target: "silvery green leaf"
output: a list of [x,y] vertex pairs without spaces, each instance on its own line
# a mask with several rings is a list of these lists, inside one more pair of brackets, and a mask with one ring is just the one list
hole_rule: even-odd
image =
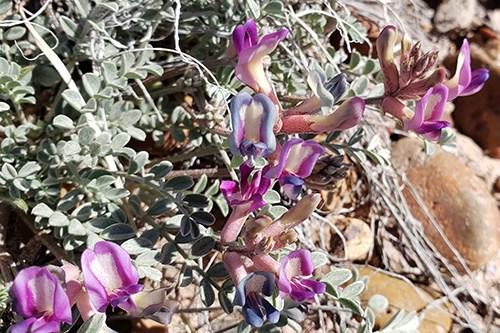
[[146,138],[146,133],[142,130],[138,128],[134,127],[131,127],[127,129],[128,134],[133,138],[140,141],[144,141]]
[[208,196],[212,196],[216,194],[217,193],[219,189],[220,182],[219,180],[215,180],[213,184],[206,190],[204,194]]
[[98,188],[104,188],[109,186],[115,183],[116,182],[116,178],[114,176],[110,175],[103,175],[96,179],[95,186]]
[[138,269],[139,274],[141,278],[147,278],[154,281],[160,281],[163,277],[162,272],[157,269],[153,267],[141,266],[139,266]]
[[59,20],[60,25],[63,30],[69,37],[73,38],[76,36],[76,32],[78,27],[78,25],[76,22],[65,16],[61,16],[60,15]]
[[279,206],[272,206],[269,212],[275,218],[273,219],[277,219],[279,218],[289,210],[289,209],[283,206],[277,205]]
[[342,290],[341,295],[342,298],[346,298],[351,299],[358,296],[363,290],[364,290],[365,286],[364,282],[360,281],[355,281],[357,282],[352,283]]
[[66,89],[62,94],[63,99],[76,110],[80,111],[86,103],[83,99],[79,92],[70,89]]
[[191,283],[193,279],[193,271],[191,266],[186,262],[184,262],[181,268],[181,270],[179,276],[179,286],[181,287],[185,287],[191,284]]
[[223,262],[219,262],[209,268],[206,274],[212,278],[220,279],[225,278],[229,276],[229,274],[226,269]]
[[128,172],[129,174],[133,174],[139,172],[144,167],[148,160],[149,156],[150,155],[146,152],[144,151],[140,151],[136,156],[130,164]]
[[12,5],[13,5],[12,1],[8,0],[4,0],[0,1],[0,15],[6,14],[8,12],[12,9]]
[[344,298],[340,297],[339,299],[338,297],[338,301],[354,312],[359,315],[362,315],[363,311],[363,310],[359,302],[349,298]]
[[228,297],[226,293],[222,290],[221,289],[218,293],[218,298],[219,302],[225,313],[230,314],[233,312],[233,305],[231,301]]
[[37,162],[31,161],[29,162],[28,162],[24,165],[21,168],[18,173],[18,176],[22,178],[26,178],[32,176],[36,173],[41,169],[41,167]]
[[269,3],[261,10],[264,12],[270,14],[275,14],[277,15],[282,14],[283,10],[284,10],[283,3],[279,1],[273,1]]
[[379,70],[379,63],[372,59],[367,59],[365,66],[362,73],[364,75],[369,75]]
[[111,99],[113,96],[113,92],[114,92],[113,88],[108,86],[101,90],[96,94],[94,96],[97,98],[107,99]]
[[54,212],[51,208],[44,203],[40,203],[33,207],[33,208],[31,212],[33,215],[38,216],[45,218],[49,218]]
[[164,71],[162,66],[159,65],[154,63],[152,63],[150,64],[139,67],[141,68],[138,69],[143,70],[153,75],[160,76],[162,75]]
[[57,115],[53,120],[53,125],[59,128],[64,129],[70,130],[75,128],[74,125],[73,120],[67,116],[65,115]]
[[276,204],[281,202],[281,198],[280,194],[276,191],[272,190],[268,190],[264,195],[263,198],[265,202],[272,205],[272,204]]
[[320,252],[312,252],[312,257],[313,267],[316,268],[317,268],[324,265],[328,263],[328,259],[326,255],[324,253]]
[[112,225],[111,225],[104,229],[100,234],[100,236],[107,240],[111,240],[115,241],[120,240],[126,240],[135,236],[135,233],[131,226],[127,224],[123,223],[117,223]]
[[76,205],[84,198],[84,194],[83,194],[81,189],[77,188],[72,190],[65,194],[57,204],[57,205],[56,209],[60,211],[67,211],[71,209]]
[[80,146],[77,142],[71,141],[68,142],[67,141],[64,147],[64,154],[67,155],[73,155],[77,154],[81,151],[81,147]]
[[130,68],[134,65],[135,61],[135,55],[132,53],[125,53],[120,56],[121,62],[120,75],[122,76],[127,72],[128,72]]
[[208,280],[204,278],[201,282],[200,287],[200,296],[203,303],[206,307],[208,307],[212,305],[215,301],[215,294],[212,286]]
[[79,144],[83,145],[87,145],[91,144],[94,140],[96,133],[94,129],[90,127],[82,127],[78,132],[78,140]]
[[25,97],[17,98],[16,96],[16,101],[20,104],[36,104],[36,98],[33,96],[23,96]]
[[108,188],[101,189],[101,194],[109,200],[112,201],[116,201],[128,196],[131,193],[127,190],[122,188],[112,188],[108,187]]
[[355,96],[358,96],[363,95],[368,87],[369,81],[366,77],[362,76],[360,76],[353,81],[351,85],[351,89],[354,93]]
[[78,329],[77,333],[97,333],[95,332],[104,333],[111,333],[116,331],[111,330],[106,324],[106,315],[103,313],[96,313]]
[[351,56],[349,66],[350,70],[355,70],[361,62],[361,56],[358,52],[354,51],[351,54]]
[[203,174],[198,181],[194,186],[192,191],[198,194],[204,191],[206,187],[208,182],[208,178],[206,174]]
[[375,312],[377,312],[377,313],[386,311],[387,307],[389,306],[389,302],[385,296],[379,294],[375,294],[370,298],[368,302],[368,306]]
[[219,208],[223,216],[225,217],[228,215],[229,211],[229,207],[227,202],[221,193],[215,200],[215,202]]
[[194,182],[191,176],[184,175],[186,176],[178,176],[170,179],[165,183],[165,187],[166,189],[170,189],[175,191],[179,191],[186,190],[190,188],[194,185]]
[[130,140],[130,135],[126,133],[122,132],[123,133],[119,133],[113,137],[111,144],[111,148],[114,150],[119,150],[123,148]]
[[3,33],[3,39],[11,41],[17,40],[21,39],[26,32],[26,28],[21,26],[15,26],[8,29],[8,30]]
[[121,247],[125,249],[130,255],[138,255],[148,251],[152,248],[153,244],[147,239],[145,238],[133,238],[128,240],[121,244]]
[[138,255],[135,261],[138,266],[150,266],[158,264],[161,260],[161,255],[160,251],[156,250],[151,250]]
[[0,102],[0,112],[9,111],[10,109],[10,105],[4,102]]
[[195,222],[201,224],[205,226],[209,226],[213,224],[215,221],[215,217],[211,213],[203,211],[198,211],[191,214],[190,217]]
[[165,244],[164,244],[161,250],[162,256],[162,264],[168,265],[174,262],[176,258],[177,250],[174,244],[172,243],[167,243]]
[[346,282],[351,279],[352,275],[352,273],[349,269],[339,268],[334,268],[320,280],[333,286],[338,286]]
[[180,222],[180,229],[179,229],[181,236],[185,237],[189,235],[190,235],[192,228],[193,225],[188,217],[184,215],[182,215],[182,218]]
[[56,211],[49,217],[48,224],[54,227],[63,227],[68,226],[70,221],[69,220],[67,216],[62,213],[58,211]]
[[119,10],[119,6],[118,3],[112,1],[109,1],[105,2],[98,2],[96,6],[96,8],[102,9],[101,8],[108,10],[112,12],[116,12]]
[[173,169],[173,166],[171,162],[167,161],[163,161],[154,165],[150,170],[150,172],[154,174],[154,178],[157,179],[163,178],[165,176]]
[[191,254],[196,257],[202,257],[209,253],[214,247],[215,245],[215,240],[211,237],[206,236],[208,237],[202,237],[196,241],[193,245],[191,249]]
[[160,200],[156,202],[148,209],[147,214],[151,216],[156,216],[161,215],[171,210],[173,208],[171,207],[172,201],[170,200],[165,198]]
[[188,206],[195,208],[204,208],[208,206],[208,201],[207,197],[201,194],[187,194],[183,199],[184,203],[185,201]]
[[109,83],[116,79],[118,74],[118,71],[115,64],[111,62],[107,61],[106,61],[101,64],[103,76],[107,84],[108,83]]
[[125,74],[125,77],[129,79],[140,79],[142,80],[146,78],[148,73],[146,70],[137,69],[133,69],[135,70],[130,71]]
[[92,73],[87,73],[82,76],[82,82],[86,92],[88,93],[90,97],[92,97],[97,94],[100,90],[101,86],[101,79],[96,74]]
[[1,173],[2,178],[3,178],[7,180],[12,180],[18,176],[16,169],[11,165],[7,163],[6,163],[2,166],[1,170],[2,174]]
[[160,236],[160,233],[158,229],[147,229],[149,230],[145,230],[141,235],[140,238],[143,238],[148,240],[153,244],[155,244],[158,240]]
[[79,236],[84,236],[87,234],[87,230],[86,229],[82,224],[81,222],[76,219],[71,219],[68,226],[68,233],[72,235]]

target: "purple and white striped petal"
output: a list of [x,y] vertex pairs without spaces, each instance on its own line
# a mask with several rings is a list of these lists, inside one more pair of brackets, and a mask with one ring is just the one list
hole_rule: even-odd
[[265,94],[258,94],[253,97],[244,92],[239,92],[232,100],[230,106],[232,127],[233,127],[229,140],[229,144],[232,154],[239,156],[247,156],[251,165],[255,157],[264,157],[276,150],[276,139],[273,131],[273,127],[276,121],[277,114],[275,106],[271,100]]
[[139,276],[136,268],[133,266],[130,258],[126,251],[117,244],[110,242],[99,242],[95,244],[93,251],[89,249],[85,250],[81,259],[85,285],[91,301],[95,308],[100,312],[104,312],[109,302],[113,307],[118,306],[127,311],[134,311],[134,305],[129,300],[131,295],[141,290],[143,286],[138,284]]

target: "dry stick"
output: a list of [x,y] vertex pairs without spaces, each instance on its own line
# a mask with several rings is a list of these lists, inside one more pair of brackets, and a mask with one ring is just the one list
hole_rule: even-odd
[[47,231],[37,229],[34,224],[34,220],[23,212],[19,210],[16,210],[21,220],[30,230],[34,234],[36,239],[42,242],[47,248],[56,258],[61,264],[64,261],[74,263],[74,262],[67,254],[46,232]]
[[6,239],[7,228],[10,217],[11,208],[7,203],[0,202],[0,270],[1,278],[3,283],[12,282],[13,278],[12,272],[10,266],[12,262],[12,258],[9,252],[7,251],[5,243]]
[[[24,23],[34,38],[36,44],[54,67],[68,87],[68,88],[77,93],[80,99],[84,101],[83,97],[78,89],[69,72],[62,61],[38,33],[26,17],[23,7],[20,7],[20,14],[24,21]],[[95,119],[92,113],[86,113],[84,114],[87,119],[88,124],[95,132],[98,137],[102,132]],[[114,159],[111,155],[106,155],[104,159],[110,171],[118,171],[118,169]],[[115,188],[124,188],[123,182],[120,178],[116,178],[115,183]],[[137,227],[129,215],[129,223],[133,230],[137,232]],[[124,204],[126,207],[126,203],[124,200]]]
[[214,177],[220,178],[229,176],[229,172],[225,169],[213,168],[207,168],[205,169],[198,169],[182,170],[178,170],[170,171],[165,177],[165,179],[169,179],[180,176],[187,175],[188,175],[194,178],[198,178],[204,175],[207,175],[207,177],[216,178]]

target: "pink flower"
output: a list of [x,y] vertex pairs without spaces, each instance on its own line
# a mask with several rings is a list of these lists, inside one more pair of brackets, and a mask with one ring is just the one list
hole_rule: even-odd
[[481,90],[489,76],[489,71],[484,68],[472,71],[471,70],[470,47],[466,38],[463,42],[457,61],[457,66],[455,74],[452,78],[443,84],[449,88],[448,100],[452,100],[459,96],[466,96],[471,95]]
[[309,177],[319,157],[325,152],[322,146],[313,140],[293,139],[289,139],[283,146],[280,155],[278,164],[270,169],[264,176],[268,178],[278,178],[281,185],[289,198],[296,199],[300,193],[304,182],[304,178]]
[[88,249],[83,252],[81,260],[84,277],[84,283],[91,302],[96,309],[100,312],[105,312],[107,305],[111,304],[113,308],[117,306],[127,311],[133,311],[137,308],[130,296],[144,289],[142,284],[138,284],[139,277],[137,269],[133,265],[129,256],[125,250],[115,243],[103,241],[96,243],[93,250]]
[[22,333],[26,332],[43,333],[60,332],[60,327],[61,321],[71,325],[72,319],[71,308],[69,300],[67,295],[57,278],[50,273],[48,269],[34,266],[23,269],[19,272],[15,278],[10,293],[15,311],[26,319],[11,327],[11,333]]
[[442,129],[449,126],[449,122],[441,120],[448,95],[448,89],[443,85],[438,85],[426,91],[427,92],[415,106],[415,112],[411,120],[403,120],[404,130],[412,130],[431,140],[440,140]]
[[282,297],[290,296],[291,299],[297,302],[313,302],[315,294],[320,294],[325,292],[326,288],[325,284],[312,279],[303,278],[311,275],[314,269],[312,261],[312,255],[308,250],[300,249],[291,252],[286,256],[282,260],[278,284],[279,291]]
[[265,74],[263,62],[265,57],[268,55],[277,47],[278,43],[285,39],[288,33],[288,29],[282,29],[276,32],[265,35],[258,41],[257,29],[255,23],[252,19],[248,19],[244,25],[238,25],[233,32],[233,42],[238,58],[238,62],[235,69],[236,76],[240,81],[249,86],[256,92],[261,92],[267,95],[271,94],[273,89]]

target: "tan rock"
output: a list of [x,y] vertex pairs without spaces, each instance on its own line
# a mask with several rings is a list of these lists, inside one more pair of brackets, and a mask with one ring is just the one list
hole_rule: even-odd
[[422,333],[445,333],[450,331],[452,320],[446,308],[441,305],[429,305],[434,299],[430,294],[418,287],[409,284],[397,278],[385,274],[381,272],[377,272],[369,268],[364,267],[359,270],[361,276],[368,276],[368,282],[367,287],[360,296],[362,302],[365,307],[372,296],[377,294],[385,296],[389,303],[387,311],[376,314],[376,329],[378,329],[390,320],[400,309],[404,309],[405,312],[418,311],[423,314],[423,319],[418,329]]
[[[366,259],[373,243],[373,239],[370,227],[368,224],[361,220],[356,218],[337,218],[334,216],[327,216],[337,227],[344,237],[346,241],[345,245],[347,252],[347,260],[353,261]],[[344,257],[344,246],[340,236],[335,232],[337,231],[330,229],[331,239],[331,250],[337,257]]]
[[[424,153],[422,140],[406,138],[398,141],[394,146],[392,153],[392,162],[395,167],[406,173],[407,177],[413,188],[441,228],[448,239],[464,258],[473,270],[481,267],[497,252],[500,242],[500,212],[493,197],[489,192],[484,182],[452,154],[439,149],[430,157]],[[406,188],[404,192],[405,197],[414,216],[422,222],[426,234],[439,251],[443,255],[460,270],[464,271],[452,252],[443,240],[439,233],[418,203],[410,189]]]

